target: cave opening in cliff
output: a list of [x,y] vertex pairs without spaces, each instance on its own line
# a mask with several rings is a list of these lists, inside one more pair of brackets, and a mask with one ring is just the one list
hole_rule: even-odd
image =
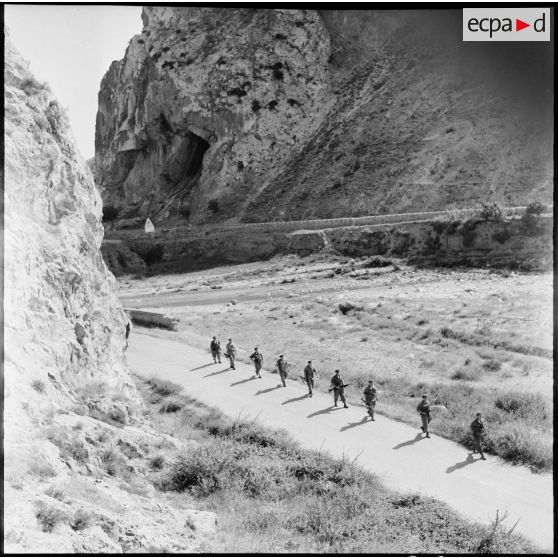
[[189,134],[189,150],[190,154],[188,167],[186,172],[187,176],[192,177],[196,176],[202,167],[204,156],[210,145],[206,140],[190,131]]

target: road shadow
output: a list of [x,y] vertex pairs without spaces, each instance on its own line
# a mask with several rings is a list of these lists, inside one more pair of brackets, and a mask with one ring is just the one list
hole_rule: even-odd
[[308,415],[307,414],[307,418],[311,418],[311,417],[332,412],[333,411],[342,409],[344,407],[336,407],[333,406],[317,411]]
[[399,444],[393,447],[392,449],[399,449],[406,446],[412,445],[423,439],[423,437],[421,433],[419,433],[411,440],[406,441]]
[[218,363],[209,363],[205,365],[204,365],[191,369],[190,370],[190,371],[194,371],[199,370],[205,368],[209,366],[213,366]]
[[281,403],[281,405],[285,405],[290,403],[303,400],[309,398],[308,394],[305,394],[305,395],[287,400]]
[[230,370],[230,368],[227,368],[222,370],[213,372],[202,377],[205,378],[216,375],[226,372]]
[[481,460],[475,460],[472,453],[470,453],[464,461],[456,463],[455,465],[451,466],[446,469],[446,473],[451,473],[459,469],[461,469],[475,462]]
[[237,385],[245,383],[253,380],[257,378],[255,377],[249,377],[251,378],[246,378],[246,379],[235,382],[234,382],[231,384],[230,385],[231,387]]
[[268,393],[284,386],[280,385],[277,385],[277,386],[263,390],[261,390],[257,391],[255,395],[258,395]]
[[340,431],[345,431],[347,430],[366,423],[370,421],[368,421],[368,416],[366,416],[360,421],[352,423],[349,423],[345,426],[341,428],[340,427]]

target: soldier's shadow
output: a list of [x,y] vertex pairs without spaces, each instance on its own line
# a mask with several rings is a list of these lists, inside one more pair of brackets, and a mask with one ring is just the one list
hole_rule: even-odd
[[351,428],[364,424],[368,422],[368,416],[364,416],[362,420],[357,422],[351,423],[349,423],[345,426],[341,428],[340,427],[340,431],[345,431]]
[[209,366],[213,366],[218,363],[209,363],[205,365],[204,365],[191,369],[190,370],[190,371],[194,371],[199,370],[205,368]]
[[343,407],[333,407],[333,406],[307,415],[307,418],[311,418],[311,417],[332,412],[333,411],[339,410]]
[[282,387],[282,384],[281,384],[274,387],[263,390],[260,390],[255,393],[255,395],[258,395],[268,393]]
[[245,383],[256,379],[256,377],[251,377],[246,379],[231,383],[230,385],[231,387],[237,385]]
[[222,370],[213,372],[202,377],[204,377],[205,378],[216,375],[226,372],[230,370],[230,368],[227,368]]
[[419,433],[411,440],[406,441],[399,444],[393,447],[392,449],[399,449],[406,446],[412,445],[423,439],[422,434]]
[[305,395],[287,400],[286,400],[280,404],[283,405],[285,405],[290,403],[303,400],[308,398],[308,394],[305,394]]
[[454,465],[449,467],[446,469],[446,473],[451,473],[455,471],[456,470],[461,469],[469,465],[474,463],[479,460],[475,460],[472,453],[467,456],[466,460],[459,462]]

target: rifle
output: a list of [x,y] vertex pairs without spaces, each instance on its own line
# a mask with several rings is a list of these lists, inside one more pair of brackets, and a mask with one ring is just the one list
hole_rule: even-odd
[[[332,387],[327,391],[329,392],[333,391],[335,389],[342,389],[337,387]],[[344,384],[343,383],[342,388],[345,388],[351,385],[352,384]]]

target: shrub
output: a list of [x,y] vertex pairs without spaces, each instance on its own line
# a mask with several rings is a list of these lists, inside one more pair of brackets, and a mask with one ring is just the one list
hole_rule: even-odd
[[175,401],[165,402],[161,407],[160,410],[161,413],[174,413],[179,411],[182,409],[182,405],[179,403]]
[[526,208],[524,214],[534,215],[538,216],[542,214],[547,210],[547,206],[541,202],[539,201],[534,201],[529,204]]
[[60,487],[54,484],[49,486],[45,492],[46,495],[50,497],[54,498],[60,501],[64,501],[65,499],[65,494],[64,490]]
[[259,101],[257,100],[253,100],[251,105],[253,113],[254,112],[256,112],[260,110],[261,109],[261,105]]
[[501,364],[498,360],[494,359],[490,359],[483,363],[482,368],[488,371],[489,371],[493,372],[498,371],[501,369]]
[[163,469],[164,465],[165,465],[166,461],[165,457],[162,455],[158,455],[153,457],[149,460],[149,464],[150,468],[155,470],[159,470]]
[[80,531],[84,530],[89,527],[92,521],[92,515],[88,512],[82,508],[81,508],[76,511],[72,520],[70,523],[71,528],[75,531]]
[[53,134],[56,138],[61,139],[61,135],[69,128],[69,120],[65,110],[56,100],[52,100],[45,110],[45,115],[50,125]]
[[160,395],[165,397],[171,395],[177,395],[183,390],[182,386],[181,386],[172,382],[156,379],[158,378],[151,378],[148,382],[154,392]]
[[168,481],[168,487],[179,492],[182,492],[188,489],[195,489],[202,495],[208,495],[216,491],[221,487],[222,481],[219,476],[227,463],[232,457],[229,453],[225,451],[222,443],[193,448],[180,456],[178,460],[172,467]]
[[363,310],[363,307],[361,306],[354,305],[353,303],[346,301],[347,302],[340,303],[338,306],[339,311],[344,315],[346,315],[351,312],[359,312]]
[[268,105],[267,105],[270,110],[274,110],[277,105],[278,105],[278,101],[277,100],[273,100],[269,102]]
[[37,392],[41,393],[45,393],[46,389],[46,387],[43,381],[39,380],[34,380],[31,384],[31,385]]
[[113,476],[122,476],[126,469],[126,465],[127,463],[125,458],[119,451],[114,448],[109,448],[100,454],[101,462],[108,475]]
[[494,202],[486,202],[481,204],[480,212],[479,216],[482,220],[489,221],[500,222],[505,219],[505,213],[502,207],[498,203]]
[[213,212],[214,213],[218,212],[219,211],[219,207],[218,200],[214,199],[213,199],[209,201],[208,206],[208,210]]
[[35,515],[43,531],[48,532],[52,532],[55,527],[61,522],[67,519],[67,515],[63,512],[54,507],[42,502],[38,502]]
[[481,376],[481,372],[479,369],[474,367],[472,368],[468,366],[464,366],[455,371],[451,378],[455,380],[474,381],[478,380]]

